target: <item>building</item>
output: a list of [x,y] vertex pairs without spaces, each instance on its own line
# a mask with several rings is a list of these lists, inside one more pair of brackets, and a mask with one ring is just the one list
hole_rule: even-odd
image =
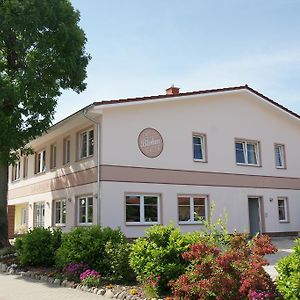
[[51,127],[48,132],[29,143],[36,154],[21,159],[19,163],[10,168],[8,197],[10,222],[10,233],[21,233],[28,228],[39,226],[58,226],[67,231],[76,226],[87,226],[91,224],[114,227],[119,226],[128,237],[141,236],[149,225],[174,223],[186,231],[202,229],[202,218],[207,218],[211,204],[215,205],[214,217],[218,217],[226,209],[228,217],[228,227],[231,232],[235,229],[252,233],[261,232],[275,235],[297,233],[300,229],[300,162],[299,158],[300,140],[300,116],[247,86],[182,93],[175,87],[168,88],[166,95],[96,102]]

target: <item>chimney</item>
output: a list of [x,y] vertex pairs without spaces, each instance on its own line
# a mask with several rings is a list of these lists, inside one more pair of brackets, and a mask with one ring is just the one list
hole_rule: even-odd
[[166,94],[168,95],[172,95],[179,94],[179,92],[180,88],[176,87],[175,88],[173,84],[172,86],[166,89]]

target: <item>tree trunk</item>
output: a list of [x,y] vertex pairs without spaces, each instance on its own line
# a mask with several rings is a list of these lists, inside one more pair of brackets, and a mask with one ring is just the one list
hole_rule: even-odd
[[10,245],[9,243],[8,236],[8,225],[7,206],[7,202],[8,180],[8,163],[1,163],[0,166],[0,248],[6,247]]

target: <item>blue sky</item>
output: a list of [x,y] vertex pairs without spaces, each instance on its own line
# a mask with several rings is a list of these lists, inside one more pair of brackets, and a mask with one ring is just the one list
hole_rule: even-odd
[[74,7],[80,11],[81,15],[80,25],[84,30],[88,39],[86,47],[92,58],[88,67],[87,89],[79,95],[71,91],[64,91],[58,103],[55,122],[95,101],[150,95],[164,94],[166,88],[173,84],[180,87],[182,92],[247,84],[260,92],[300,114],[300,0],[247,0],[151,0],[71,0]]

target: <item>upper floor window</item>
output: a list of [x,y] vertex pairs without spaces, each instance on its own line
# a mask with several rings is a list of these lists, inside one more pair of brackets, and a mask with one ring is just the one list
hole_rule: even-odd
[[287,204],[287,198],[285,197],[279,197],[278,200],[278,207],[279,221],[282,222],[288,222]]
[[206,142],[205,135],[201,134],[194,133],[193,136],[193,157],[194,161],[196,161],[205,162],[206,160]]
[[12,166],[12,181],[15,181],[20,179],[20,174],[21,166],[20,161],[18,161],[15,163],[16,164]]
[[86,196],[82,197],[79,197],[78,200],[79,221],[79,224],[82,225],[91,225],[93,222],[93,197],[91,196]]
[[92,129],[88,130],[87,130],[79,134],[79,159],[85,158],[93,155],[94,149],[94,130]]
[[235,142],[236,159],[236,163],[238,164],[251,165],[256,166],[260,165],[259,150],[259,142],[253,141],[239,140]]
[[65,199],[63,200],[57,200],[54,202],[55,206],[54,207],[55,211],[54,212],[55,226],[61,226],[65,225],[66,221],[66,201]]
[[23,158],[23,178],[26,178],[28,175],[28,158],[29,157],[25,156]]
[[46,171],[46,150],[44,150],[37,152],[36,155],[35,169],[36,173],[41,173]]
[[50,147],[50,167],[51,169],[56,168],[56,160],[57,148],[56,144],[52,144]]
[[284,168],[286,167],[285,156],[285,149],[284,145],[279,144],[275,144],[274,148],[275,156],[275,164],[276,168]]
[[63,164],[68,164],[70,161],[70,147],[71,143],[70,138],[65,138],[64,140],[63,149],[64,153],[63,151]]
[[154,224],[158,224],[159,222],[160,211],[159,206],[160,197],[157,195],[126,195],[126,224],[145,224],[149,225]]
[[178,199],[178,218],[179,224],[189,224],[191,223],[202,224],[203,222],[207,217],[207,197],[205,196],[200,196],[194,195],[196,196],[179,196]]

